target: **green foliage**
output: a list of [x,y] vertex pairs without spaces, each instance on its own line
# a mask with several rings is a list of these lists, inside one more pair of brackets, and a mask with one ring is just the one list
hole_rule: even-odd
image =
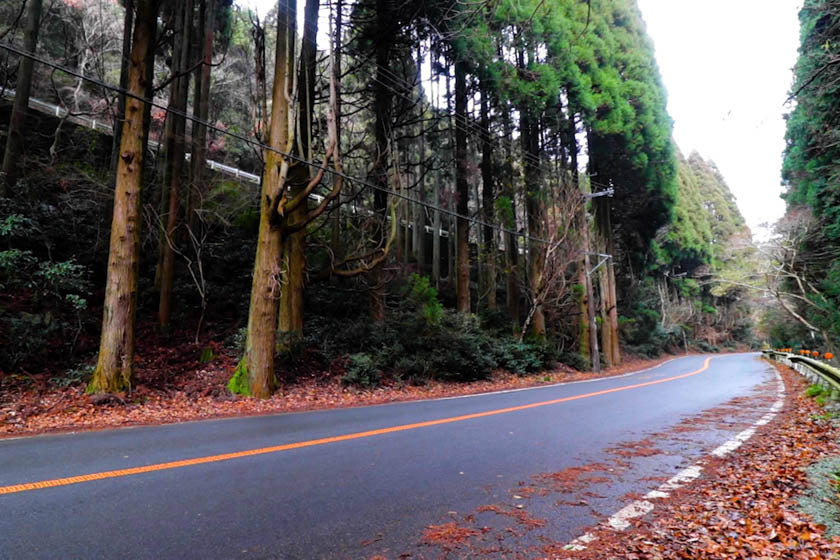
[[504,338],[498,340],[493,347],[493,352],[497,367],[501,368],[516,374],[523,374],[537,372],[544,368],[545,362],[541,358],[539,350],[536,345],[520,342],[511,338]]
[[346,382],[368,386],[378,384],[383,378],[394,378],[420,384],[430,379],[457,381],[468,381],[487,378],[495,369],[502,368],[517,373],[535,372],[544,368],[549,351],[535,344],[519,343],[509,333],[509,320],[501,312],[486,314],[482,317],[442,310],[439,320],[433,323],[421,311],[424,306],[437,300],[436,295],[422,277],[414,277],[400,292],[397,305],[390,309],[385,321],[372,322],[349,302],[326,290],[313,290],[309,295],[314,299],[308,305],[313,309],[315,301],[320,302],[316,308],[332,312],[329,317],[313,315],[307,323],[305,341],[308,351],[317,353],[324,363],[343,358],[347,370],[353,372],[344,377]]
[[31,371],[49,365],[59,365],[76,351],[76,343],[87,321],[93,320],[87,312],[87,299],[92,289],[90,263],[82,264],[71,251],[76,248],[69,243],[79,242],[67,233],[76,230],[76,220],[89,219],[85,212],[91,207],[80,201],[78,205],[79,215],[64,211],[62,204],[76,205],[73,193],[62,194],[54,205],[41,189],[50,189],[49,183],[34,187],[30,180],[22,180],[15,186],[20,198],[0,200],[0,252],[0,370],[8,371],[21,367]]
[[809,398],[813,398],[827,393],[827,390],[821,385],[816,384],[812,384],[807,388],[805,392],[805,396]]
[[341,378],[345,383],[359,385],[366,387],[373,387],[379,384],[381,376],[381,372],[377,364],[377,360],[369,354],[365,353],[356,353],[348,356],[346,366],[346,374]]
[[439,324],[443,315],[443,307],[438,299],[437,290],[431,286],[428,277],[423,276],[413,273],[409,278],[405,290],[405,295],[409,301],[413,302],[418,305],[422,312],[422,315],[429,325],[435,325]]
[[90,364],[81,364],[69,369],[61,375],[50,378],[50,384],[57,387],[70,387],[68,386],[87,384],[93,373],[94,365]]
[[657,357],[670,348],[676,348],[682,344],[682,328],[678,326],[667,329],[662,325],[660,312],[657,310],[659,306],[659,298],[653,279],[647,278],[635,286],[632,295],[632,303],[625,310],[623,314],[619,319],[619,328],[621,339],[629,351],[635,354],[648,357]]
[[805,0],[799,14],[800,24],[800,45],[792,93],[795,100],[794,108],[787,117],[786,142],[782,174],[788,210],[784,222],[795,223],[802,220],[803,215],[812,214],[814,223],[813,232],[805,238],[796,240],[797,261],[794,265],[798,274],[807,275],[807,283],[822,293],[822,297],[810,294],[810,305],[802,303],[800,311],[831,339],[825,342],[836,350],[836,341],[840,339],[840,276],[836,273],[840,243],[840,191],[837,187],[837,180],[840,175],[840,145],[837,141],[840,124],[837,108],[840,103],[840,90],[837,86],[840,75],[840,66],[836,65],[840,48],[840,5],[829,0]]

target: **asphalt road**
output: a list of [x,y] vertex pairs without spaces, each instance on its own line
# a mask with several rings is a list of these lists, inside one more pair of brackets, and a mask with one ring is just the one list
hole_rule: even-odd
[[[440,550],[421,544],[425,528],[461,518],[485,504],[511,503],[513,493],[536,476],[609,459],[609,448],[672,428],[685,418],[701,414],[737,397],[746,398],[774,381],[773,369],[754,354],[715,356],[704,372],[678,377],[702,369],[706,356],[681,357],[654,369],[621,377],[476,396],[346,409],[0,440],[0,558],[370,558],[378,553],[393,559],[406,552],[412,558],[435,558]],[[671,474],[732,436],[719,426],[684,438],[656,456],[629,459],[620,477],[599,483],[588,509],[565,504],[555,496],[529,502],[527,510],[547,522],[541,533],[563,543],[576,537],[601,514],[608,515],[626,503],[627,492],[644,492],[658,485],[651,475]],[[185,465],[80,482],[65,480],[54,487],[10,491],[10,486],[247,451],[262,452]]]

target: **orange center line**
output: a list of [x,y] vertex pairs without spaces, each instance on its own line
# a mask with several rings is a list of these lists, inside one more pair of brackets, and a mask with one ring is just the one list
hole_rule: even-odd
[[84,482],[129,476],[248,457],[376,436],[386,434],[498,415],[541,407],[654,385],[681,379],[702,373],[708,369],[711,358],[706,358],[702,367],[694,371],[666,378],[593,392],[523,405],[440,419],[401,425],[342,435],[215,455],[115,470],[0,487],[0,495],[75,484]]

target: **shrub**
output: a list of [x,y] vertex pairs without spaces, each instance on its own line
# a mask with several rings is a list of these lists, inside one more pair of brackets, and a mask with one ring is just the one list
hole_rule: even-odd
[[807,398],[813,398],[825,394],[827,391],[823,386],[816,384],[812,384],[807,388],[805,394]]
[[590,367],[589,361],[582,355],[576,352],[564,352],[559,355],[558,360],[562,363],[579,371],[587,371]]
[[504,338],[497,341],[493,346],[494,356],[499,367],[516,374],[522,374],[535,372],[544,368],[544,363],[540,356],[539,349],[534,347],[534,345],[520,342],[511,338]]
[[381,372],[377,365],[375,358],[366,353],[356,353],[348,356],[346,364],[346,374],[342,377],[342,381],[348,384],[352,384],[361,385],[365,387],[373,387],[379,384],[381,376]]

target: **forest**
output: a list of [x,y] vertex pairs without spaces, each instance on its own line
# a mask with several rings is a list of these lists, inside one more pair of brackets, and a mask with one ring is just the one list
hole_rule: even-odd
[[427,2],[380,0],[281,0],[265,13],[229,0],[13,0],[0,4],[0,144],[4,149],[0,194],[0,383],[8,389],[40,379],[49,385],[84,387],[87,393],[123,394],[150,377],[149,364],[164,355],[170,376],[190,375],[221,356],[228,358],[227,391],[262,398],[314,370],[352,387],[487,379],[497,369],[521,375],[564,365],[589,372],[613,368],[629,357],[809,344],[828,350],[840,335],[839,201],[836,188],[837,2],[807,0],[785,159],[788,213],[770,242],[756,244],[718,167],[700,153],[681,154],[675,144],[654,50],[635,0]]

